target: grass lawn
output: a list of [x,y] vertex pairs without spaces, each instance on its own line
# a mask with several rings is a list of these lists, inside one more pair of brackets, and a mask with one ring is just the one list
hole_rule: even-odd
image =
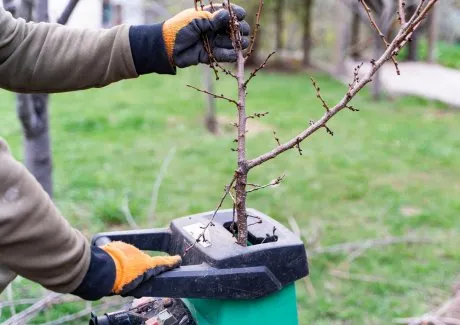
[[[370,249],[347,263],[348,253],[310,255],[311,287],[301,280],[298,284],[298,305],[301,324],[388,324],[395,318],[423,314],[447,298],[458,274],[460,255],[460,116],[442,105],[414,98],[397,99],[390,102],[372,103],[367,92],[363,92],[353,103],[361,112],[343,111],[328,125],[336,134],[332,138],[324,131],[316,134],[302,146],[304,155],[291,151],[250,174],[250,183],[265,183],[282,174],[287,174],[282,186],[249,195],[249,206],[261,210],[286,224],[291,216],[296,219],[307,241],[315,238],[310,248],[391,236],[405,236],[411,233],[434,240],[431,244],[402,244]],[[135,80],[122,82],[103,89],[55,95],[51,96],[52,130],[56,202],[72,224],[90,236],[98,231],[129,228],[121,210],[123,198],[129,196],[132,213],[143,227],[162,226],[174,218],[214,209],[226,184],[230,180],[235,164],[235,153],[230,150],[234,136],[230,124],[235,116],[235,108],[224,102],[219,102],[219,114],[226,123],[220,136],[210,136],[203,128],[204,96],[187,87],[188,83],[201,84],[200,69],[179,72],[179,77],[146,76]],[[249,157],[271,150],[275,144],[272,134],[274,128],[281,140],[286,140],[324,114],[307,75],[286,75],[265,73],[256,78],[249,91],[250,112],[270,111],[270,115],[249,128]],[[14,109],[14,95],[3,91],[0,95],[0,134],[8,140],[16,156],[22,158],[21,132]],[[177,149],[162,184],[154,221],[147,218],[153,183],[170,148]],[[324,96],[331,104],[340,98],[347,88],[325,76],[316,75]],[[35,319],[37,323],[80,310],[85,306],[73,303],[62,306]],[[15,299],[36,295],[40,290],[23,281],[15,285]],[[235,88],[231,80],[218,82],[219,92],[232,93]],[[0,322],[9,316],[9,309],[4,309]],[[86,320],[74,324],[87,324]]]
[[[439,41],[436,46],[436,62],[443,66],[455,69],[460,69],[460,45],[448,43],[444,41]],[[428,44],[425,39],[421,39],[419,45],[419,60],[423,61],[427,59],[428,51]],[[401,52],[399,56],[400,59],[403,60],[407,57],[407,47],[404,47]]]

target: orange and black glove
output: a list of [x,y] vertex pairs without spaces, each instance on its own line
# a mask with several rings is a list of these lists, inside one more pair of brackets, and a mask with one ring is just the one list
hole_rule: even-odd
[[[209,63],[209,55],[204,44],[203,37],[207,38],[213,56],[219,62],[236,62],[237,55],[229,35],[228,30],[230,19],[230,12],[221,5],[205,6],[203,10],[189,9],[182,12],[165,22],[163,26],[163,35],[169,59],[176,66],[182,68],[203,63]],[[239,22],[242,35],[242,45],[245,50],[249,46],[249,41],[247,37],[251,31],[249,25],[244,19],[247,12],[241,7],[232,4],[232,10]]]
[[[162,74],[176,74],[176,67],[183,68],[203,63],[209,63],[210,59],[203,40],[207,38],[213,57],[220,62],[236,62],[237,56],[228,32],[230,17],[229,10],[220,5],[213,5],[212,9],[209,5],[201,9],[187,9],[161,24],[133,26],[130,27],[129,37],[132,56],[136,70],[139,75],[155,72]],[[232,9],[239,22],[242,36],[242,46],[245,50],[249,45],[250,25],[244,20],[246,13],[242,7],[232,5]]]
[[162,273],[173,269],[179,267],[182,261],[180,256],[165,256],[151,257],[146,254],[135,247],[119,241],[110,243],[100,248],[92,246],[91,251],[91,260],[89,269],[82,283],[79,287],[73,294],[87,300],[97,300],[105,296],[115,295],[126,296],[130,296],[132,291],[149,279]]

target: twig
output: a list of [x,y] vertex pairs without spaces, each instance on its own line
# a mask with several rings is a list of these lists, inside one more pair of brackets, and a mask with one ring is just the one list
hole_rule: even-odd
[[249,193],[264,189],[269,187],[279,185],[283,179],[284,179],[285,175],[278,177],[274,180],[268,184],[261,186],[256,187],[252,189],[246,191],[246,193]]
[[85,309],[84,309],[80,311],[60,318],[43,324],[41,325],[57,325],[66,324],[68,323],[76,320],[89,315],[92,311],[92,303],[87,301],[86,305]]
[[236,74],[231,71],[230,70],[226,68],[221,64],[217,61],[215,61],[214,64],[216,66],[222,70],[222,72],[226,74],[226,75],[230,75],[232,77],[236,79],[237,78]]
[[33,304],[39,300],[35,298],[29,298],[27,299],[11,300],[4,302],[0,303],[0,310],[4,308],[9,307],[13,305],[15,306],[18,305],[22,305]]
[[251,36],[250,41],[250,45],[247,53],[245,58],[245,62],[250,58],[253,53],[258,31],[260,27],[260,19],[264,4],[263,0],[259,0],[259,5],[258,10],[256,16],[256,26],[255,26],[253,34]]
[[426,325],[430,324],[437,325],[460,325],[460,320],[452,317],[442,317],[431,315],[428,314],[420,317],[402,318],[398,318],[394,319],[394,322],[398,324],[421,325]]
[[276,143],[277,141],[278,146],[280,146],[281,145],[280,140],[277,136],[276,131],[273,131],[274,136]]
[[204,234],[207,229],[213,224],[214,219],[218,212],[221,208],[223,203],[231,190],[234,183],[236,179],[236,173],[228,186],[226,187],[225,192],[220,201],[211,218],[207,225],[203,228],[203,232],[193,244],[186,248],[184,252],[184,256],[193,248],[194,248]]
[[196,90],[197,91],[204,93],[208,95],[212,96],[217,99],[222,99],[234,104],[238,107],[238,102],[230,98],[224,96],[223,94],[219,95],[211,93],[205,90],[203,90],[191,85],[188,85],[186,86]]
[[314,88],[315,88],[317,94],[317,98],[321,101],[323,106],[328,113],[330,109],[328,105],[322,96],[320,91],[320,87],[319,87],[314,79],[310,75],[310,78]]
[[121,209],[124,215],[126,220],[131,228],[134,229],[138,229],[140,228],[132,215],[129,205],[129,199],[127,194],[126,194],[123,199]]
[[251,115],[247,116],[247,120],[248,119],[262,118],[268,115],[270,113],[268,112],[265,112],[261,113],[255,113]]
[[300,238],[302,235],[301,236],[301,231],[299,226],[296,220],[293,216],[292,216],[288,218],[288,222],[290,227],[294,234]]
[[154,221],[155,214],[159,195],[160,188],[162,184],[163,180],[166,175],[169,166],[176,152],[176,147],[172,147],[169,151],[162,164],[159,172],[156,178],[153,188],[152,193],[152,197],[150,206],[148,210],[148,214],[149,222],[152,224]]
[[16,315],[16,310],[14,302],[13,291],[12,284],[9,284],[7,288],[7,297],[10,303],[11,302],[12,302],[9,306],[10,312],[12,316]]
[[276,54],[276,51],[275,51],[271,53],[270,53],[263,63],[258,67],[251,73],[249,78],[248,78],[244,84],[245,89],[246,88],[249,82],[256,76],[258,72],[266,67],[266,65],[271,57],[275,54]]
[[372,283],[379,283],[388,284],[392,282],[392,280],[388,280],[382,277],[374,276],[375,275],[359,274],[350,274],[350,273],[338,270],[329,270],[331,275],[342,279],[358,281]]
[[351,92],[355,87],[356,84],[359,83],[360,77],[359,79],[359,74],[361,67],[362,69],[363,63],[359,63],[354,69],[353,75],[353,79],[352,83],[349,84],[349,90],[347,94],[347,95],[351,97]]
[[401,25],[405,25],[406,24],[405,7],[406,4],[404,0],[399,0],[398,18],[399,20]]
[[[389,47],[389,44],[385,37],[385,36],[381,31],[372,15],[370,7],[366,4],[365,0],[359,0],[360,2],[363,6],[373,27],[377,32],[382,39],[384,43],[387,48]],[[397,75],[400,75],[399,65],[396,59],[392,55],[391,60],[392,60],[394,64],[396,69]]]

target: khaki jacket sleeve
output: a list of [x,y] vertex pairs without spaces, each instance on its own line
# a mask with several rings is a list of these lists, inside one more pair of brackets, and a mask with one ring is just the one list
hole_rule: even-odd
[[129,26],[125,25],[118,26],[111,29],[82,29],[72,28],[56,24],[42,23],[27,23],[22,19],[14,19],[11,14],[0,7],[0,87],[13,91],[33,93],[38,92],[51,93],[85,89],[95,87],[102,87],[120,80],[138,77],[131,52],[129,36]]
[[36,282],[53,291],[65,293],[73,292],[80,284],[88,271],[91,256],[89,243],[81,233],[72,228],[56,208],[49,197],[32,175],[27,171],[25,167],[12,157],[5,142],[0,138],[0,265],[5,269]]

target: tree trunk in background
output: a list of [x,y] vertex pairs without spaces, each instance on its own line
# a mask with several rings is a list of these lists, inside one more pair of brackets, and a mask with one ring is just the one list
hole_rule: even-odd
[[[419,31],[415,31],[412,36],[410,41],[407,45],[408,53],[407,57],[407,61],[417,61],[418,59],[418,47]],[[409,6],[406,12],[406,20],[410,19],[415,12],[416,8],[415,6]]]
[[313,0],[304,0],[303,3],[304,3],[303,32],[303,64],[305,68],[311,65],[311,58],[312,36],[312,18],[313,4]]
[[432,10],[428,17],[428,44],[427,61],[431,63],[435,63],[437,61],[436,54],[436,45],[438,40],[439,32],[439,9],[435,6]]
[[[216,100],[213,96],[209,95],[205,95],[207,99],[207,107],[205,121],[205,125],[207,130],[213,134],[218,134],[218,124],[216,110]],[[203,72],[204,82],[206,91],[210,93],[215,93],[214,88],[214,73],[208,66],[204,65],[202,66]]]
[[[49,94],[17,94],[17,114],[22,126],[24,138],[24,159],[25,165],[52,198],[53,193],[52,170],[52,154],[49,127],[48,106]],[[23,18],[27,21],[45,22],[49,21],[48,10],[48,0],[22,0],[17,8],[14,0],[8,0],[4,3],[6,9],[12,12],[14,16]],[[70,0],[63,13],[57,22],[64,25],[68,20],[79,0]]]
[[360,34],[360,28],[361,18],[358,11],[353,11],[352,15],[351,28],[351,35],[350,46],[351,50],[350,55],[354,60],[359,60],[361,56],[360,49],[359,50]]
[[285,0],[277,0],[276,3],[275,10],[275,14],[276,36],[276,50],[277,52],[281,51],[284,47],[283,41],[284,23],[284,16]]
[[[53,194],[52,179],[52,161],[48,119],[48,94],[17,94],[17,114],[23,128],[24,142],[24,160],[26,166],[50,196]],[[48,21],[48,0],[22,0],[19,5],[14,11],[15,16],[24,18],[27,21]],[[14,6],[14,1],[8,2]]]
[[57,23],[60,24],[64,25],[67,24],[68,21],[75,8],[79,1],[80,0],[70,0],[60,17],[58,18]]
[[340,76],[346,74],[346,60],[348,56],[348,49],[350,41],[350,29],[351,15],[352,13],[346,5],[342,1],[338,1],[337,5],[334,8],[333,12],[335,21],[337,22],[334,27],[335,27],[335,33],[336,37],[335,46],[334,52],[335,54],[333,58],[335,65],[335,73]]
[[418,51],[418,46],[419,34],[416,30],[416,32],[414,32],[408,45],[408,52],[407,61],[418,61],[418,56],[419,58]]

